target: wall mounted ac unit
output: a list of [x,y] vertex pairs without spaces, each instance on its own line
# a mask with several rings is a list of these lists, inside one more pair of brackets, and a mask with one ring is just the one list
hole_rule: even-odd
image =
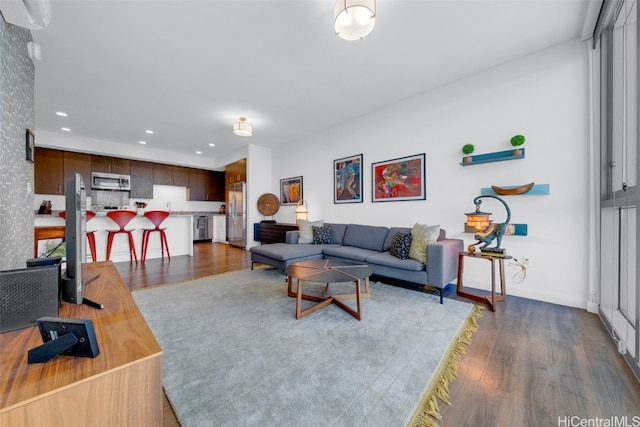
[[44,28],[49,24],[51,16],[50,0],[0,0],[0,10],[6,22],[29,29],[35,30]]

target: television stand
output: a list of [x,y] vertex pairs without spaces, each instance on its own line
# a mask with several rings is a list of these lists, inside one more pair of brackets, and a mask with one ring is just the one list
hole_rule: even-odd
[[104,305],[100,303],[95,302],[85,297],[83,297],[83,299],[82,304],[87,305],[94,308],[99,309],[104,309]]
[[[104,309],[104,305],[100,303],[98,303],[85,297],[83,297],[82,304],[98,309]],[[90,283],[94,281],[100,277],[100,276],[101,275],[97,274],[85,280],[83,280],[83,288]]]

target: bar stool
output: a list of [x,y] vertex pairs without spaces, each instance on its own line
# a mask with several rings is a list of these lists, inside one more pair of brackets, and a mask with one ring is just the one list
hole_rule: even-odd
[[161,253],[163,259],[165,250],[170,261],[170,254],[166,234],[165,232],[166,228],[160,228],[161,223],[169,216],[169,212],[158,210],[153,211],[144,212],[144,216],[153,223],[154,227],[153,229],[143,229],[142,263],[145,262],[147,253],[149,236],[153,232],[160,232]]
[[107,212],[107,217],[114,221],[119,226],[119,230],[108,230],[107,243],[107,249],[106,260],[110,260],[110,255],[112,247],[113,239],[116,234],[125,233],[128,235],[129,244],[130,260],[135,259],[137,265],[138,260],[132,233],[133,230],[128,230],[124,228],[132,219],[136,217],[136,213],[131,210],[115,210]]
[[[86,235],[89,245],[92,261],[96,263],[96,249],[95,234],[94,229],[90,231],[86,231]],[[91,211],[86,211],[86,222],[90,221],[96,214]],[[65,211],[59,212],[59,216],[66,220]]]

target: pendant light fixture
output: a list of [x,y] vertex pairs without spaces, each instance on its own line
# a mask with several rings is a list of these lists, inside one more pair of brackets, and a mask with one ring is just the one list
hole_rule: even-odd
[[252,136],[252,125],[246,123],[247,118],[243,116],[239,117],[239,122],[233,124],[233,131],[235,135],[242,136]]
[[362,39],[368,35],[372,30],[375,24],[376,10],[376,0],[336,0],[334,8],[334,26],[336,35],[346,40],[357,40]]

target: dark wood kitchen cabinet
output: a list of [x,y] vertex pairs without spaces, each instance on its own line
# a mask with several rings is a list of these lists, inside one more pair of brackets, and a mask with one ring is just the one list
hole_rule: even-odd
[[64,195],[64,151],[59,150],[36,147],[34,159],[34,194]]
[[224,172],[211,171],[198,169],[191,169],[190,172],[189,195],[189,200],[194,201],[224,201]]
[[75,173],[80,173],[84,182],[87,197],[91,195],[91,174],[92,156],[88,154],[65,151],[64,154],[64,161],[63,170],[64,182],[66,182],[73,177]]
[[163,164],[154,164],[154,184],[162,185],[189,186],[189,168]]
[[206,182],[208,178],[208,173],[206,170],[196,169],[189,169],[189,183],[188,200],[195,201],[202,201],[206,200]]
[[210,171],[206,182],[205,193],[205,201],[218,201],[225,202],[225,173],[216,171]]
[[130,166],[130,160],[128,159],[113,157],[96,155],[92,155],[91,166],[93,172],[104,172],[108,173],[130,175],[131,171]]
[[154,163],[134,160],[131,160],[130,164],[131,174],[131,179],[130,198],[153,199],[154,170]]

